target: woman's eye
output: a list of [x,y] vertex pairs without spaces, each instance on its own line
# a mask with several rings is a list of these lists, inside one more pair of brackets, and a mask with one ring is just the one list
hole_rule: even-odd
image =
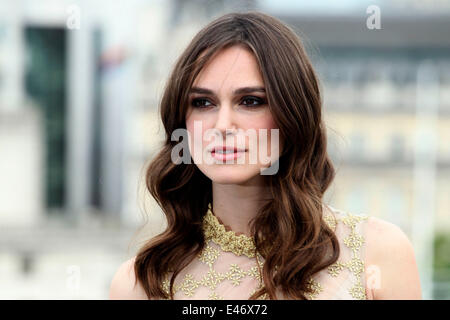
[[201,108],[208,107],[212,105],[212,103],[206,99],[200,98],[196,99],[193,99],[191,104],[192,104],[193,107]]
[[[249,97],[245,97],[241,100],[241,104],[242,104],[248,107],[255,107],[266,104],[266,100],[258,97],[250,96]],[[214,105],[214,104],[207,99],[205,98],[194,98],[191,103],[192,107],[197,108],[201,108],[199,109],[210,107]]]
[[263,99],[256,97],[246,97],[242,100],[242,104],[246,105],[247,106],[256,106],[263,105],[265,103],[264,99]]

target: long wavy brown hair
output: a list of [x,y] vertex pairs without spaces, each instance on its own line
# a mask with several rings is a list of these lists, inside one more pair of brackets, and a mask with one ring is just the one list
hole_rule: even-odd
[[[284,143],[279,158],[278,174],[265,176],[273,198],[264,203],[250,225],[256,249],[265,259],[262,271],[264,286],[249,298],[256,299],[265,293],[272,299],[277,299],[275,292],[280,289],[286,297],[293,299],[307,299],[306,294],[313,292],[309,280],[314,274],[336,262],[339,256],[339,245],[336,236],[323,219],[323,196],[335,176],[335,170],[327,153],[326,129],[322,117],[322,102],[318,79],[300,39],[293,30],[274,17],[258,12],[226,14],[211,22],[195,36],[177,61],[168,80],[160,104],[160,112],[166,135],[164,145],[146,169],[146,187],[161,208],[167,219],[167,228],[144,244],[136,256],[134,268],[136,279],[143,287],[149,299],[173,299],[174,278],[202,251],[205,243],[202,228],[202,220],[212,199],[212,182],[193,164],[174,164],[171,159],[172,148],[178,143],[170,138],[176,128],[186,128],[185,117],[188,106],[188,93],[196,77],[204,65],[220,50],[233,45],[242,45],[252,52],[257,59],[266,89],[269,107]],[[170,297],[161,287],[166,272],[173,272],[170,282]]]

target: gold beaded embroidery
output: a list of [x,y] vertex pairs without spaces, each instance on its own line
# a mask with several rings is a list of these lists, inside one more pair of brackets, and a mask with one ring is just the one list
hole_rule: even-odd
[[[227,280],[231,282],[234,286],[238,286],[244,277],[248,276],[258,281],[259,285],[251,292],[250,296],[252,295],[263,286],[262,276],[259,271],[258,266],[254,266],[247,270],[244,270],[236,264],[231,264],[227,272],[220,273],[213,269],[213,265],[220,255],[220,251],[211,246],[211,241],[218,245],[224,251],[233,253],[238,256],[245,255],[250,258],[256,257],[256,248],[252,238],[246,235],[237,235],[232,231],[226,231],[225,227],[211,211],[211,205],[209,204],[207,212],[203,220],[203,229],[206,244],[202,252],[198,255],[198,259],[209,267],[209,271],[199,280],[195,279],[192,274],[187,273],[179,284],[174,284],[174,294],[181,290],[187,297],[192,297],[196,289],[202,286],[207,287],[212,290],[207,299],[216,300],[223,300],[224,298],[214,291],[221,282]],[[358,255],[359,250],[365,240],[361,236],[357,234],[355,229],[357,223],[367,218],[366,216],[356,216],[348,214],[345,218],[340,219],[329,213],[324,215],[324,220],[332,230],[335,230],[339,219],[352,230],[350,234],[343,242],[352,250],[353,256],[351,260],[344,263],[339,261],[328,267],[328,273],[332,276],[336,277],[344,268],[348,268],[357,278],[358,280],[349,291],[352,296],[357,299],[365,299],[366,297],[364,288],[362,284],[361,275],[364,270],[364,264]],[[308,299],[313,300],[324,290],[321,284],[312,277],[307,284],[312,292],[305,294]],[[163,289],[168,295],[170,282],[167,274],[162,284]],[[256,261],[262,269],[263,264],[261,255],[258,252]],[[261,295],[258,299],[268,299],[268,293]]]
[[323,219],[332,230],[334,230],[336,229],[337,221],[333,215],[329,213],[328,213],[323,216]]
[[[350,233],[343,241],[346,246],[352,251],[352,258],[346,262],[338,261],[328,267],[328,272],[332,277],[337,277],[342,270],[346,267],[356,278],[354,285],[349,290],[349,292],[353,298],[363,300],[367,299],[362,278],[364,271],[364,262],[360,256],[360,250],[364,242],[365,242],[363,237],[357,233],[356,228],[358,223],[368,219],[368,216],[364,215],[357,216],[347,212],[344,217],[336,219],[341,221],[350,228]],[[332,230],[335,230],[336,226],[335,224]]]
[[216,292],[213,292],[208,296],[209,300],[224,300],[223,298],[219,296]]
[[307,293],[304,295],[310,300],[312,300],[316,298],[318,294],[322,292],[323,290],[323,289],[320,283],[314,279],[313,278],[310,278],[309,282],[308,280],[308,287],[313,290],[311,291],[313,292]]
[[211,205],[209,204],[207,213],[204,218],[203,230],[204,232],[205,238],[211,239],[215,243],[221,247],[225,251],[232,252],[238,256],[245,255],[250,258],[255,257],[255,246],[252,238],[244,234],[240,235],[236,235],[233,231],[226,231],[225,226],[219,222],[216,216],[214,216],[211,210]]
[[[180,284],[174,285],[174,292],[182,291],[186,296],[191,297],[194,295],[196,289],[200,286],[207,287],[214,291],[221,282],[227,280],[236,287],[241,283],[242,279],[248,276],[253,278],[261,284],[261,276],[256,265],[247,270],[244,270],[236,264],[231,264],[227,272],[221,273],[214,270],[213,265],[218,258],[217,249],[212,248],[208,239],[206,247],[198,256],[199,260],[208,265],[209,270],[200,280],[196,280],[192,274],[187,273]],[[169,293],[169,286],[170,282],[167,276],[163,282],[163,288],[168,295]],[[215,291],[208,297],[211,299],[223,299],[223,297],[219,296]]]

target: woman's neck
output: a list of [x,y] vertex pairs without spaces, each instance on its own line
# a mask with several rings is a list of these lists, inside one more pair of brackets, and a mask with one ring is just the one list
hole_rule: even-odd
[[249,221],[255,217],[264,201],[269,199],[269,193],[267,187],[255,184],[242,185],[230,184],[219,184],[212,182],[213,194],[212,212],[226,228],[227,230],[231,230],[238,234],[243,234],[251,236]]

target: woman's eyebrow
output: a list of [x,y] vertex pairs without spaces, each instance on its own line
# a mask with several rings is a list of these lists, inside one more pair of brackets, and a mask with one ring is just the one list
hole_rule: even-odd
[[233,92],[235,95],[240,94],[248,93],[259,92],[265,93],[266,91],[264,87],[259,87],[260,86],[256,87],[244,87],[234,90]]
[[[261,92],[265,93],[266,91],[264,87],[256,86],[252,87],[245,87],[239,88],[233,91],[233,94],[238,95],[238,94],[242,94],[256,92]],[[215,95],[214,91],[211,90],[206,88],[198,87],[192,87],[189,93],[195,93],[202,94]]]

